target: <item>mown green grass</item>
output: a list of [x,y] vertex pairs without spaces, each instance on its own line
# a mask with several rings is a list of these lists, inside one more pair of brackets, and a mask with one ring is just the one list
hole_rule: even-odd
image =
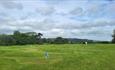
[[[62,45],[35,45],[17,46],[0,46],[0,70],[115,70],[115,45],[111,44],[88,44],[87,46],[82,44],[64,44]],[[47,59],[45,59],[44,55],[45,51],[48,51],[49,55],[49,58]]]

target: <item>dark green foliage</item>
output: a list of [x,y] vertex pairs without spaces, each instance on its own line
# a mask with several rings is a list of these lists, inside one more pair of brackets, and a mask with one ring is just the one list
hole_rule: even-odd
[[68,40],[61,37],[57,37],[54,41],[55,44],[62,44],[69,43],[69,41]]
[[40,38],[44,35],[41,33],[39,33],[35,36],[39,39],[42,39]]
[[[42,38],[43,34],[41,33],[32,32],[22,33],[18,31],[13,31],[15,32],[11,35],[3,34],[5,35],[0,35],[0,45],[20,45],[35,44],[45,44],[43,43],[48,44],[79,44],[77,43],[82,44],[84,43],[82,42],[95,43],[102,43],[106,44],[111,42],[107,41],[96,41],[85,39],[71,38],[64,38],[60,37],[54,38]],[[114,32],[112,36],[113,38],[112,42],[115,43],[115,29]]]
[[112,43],[115,43],[115,38],[113,38],[112,41]]
[[98,43],[103,44],[110,44],[112,42],[106,41],[97,41],[99,42],[95,42],[93,43],[97,43],[100,44]]
[[7,35],[3,34],[5,35],[0,35],[0,45],[20,45],[33,44],[41,44],[42,42],[41,36],[43,36],[43,34],[39,33],[38,34],[34,32],[21,33],[18,31],[14,31],[13,35]]
[[113,36],[112,43],[115,43],[115,29],[113,32],[112,38]]
[[17,45],[21,45],[30,44],[40,44],[41,42],[41,38],[42,34],[40,33],[38,33],[38,34],[34,32],[22,33],[15,31],[13,36],[14,36],[15,41],[16,40]]
[[38,44],[43,44],[43,42],[41,38],[43,35],[42,33],[38,33],[36,36],[36,38],[38,42]]
[[12,45],[16,44],[16,40],[10,35],[0,35],[0,45]]

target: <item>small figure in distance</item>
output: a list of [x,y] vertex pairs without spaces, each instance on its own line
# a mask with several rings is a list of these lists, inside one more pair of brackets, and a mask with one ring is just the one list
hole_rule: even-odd
[[85,42],[85,46],[86,45],[89,43]]
[[45,58],[48,59],[49,55],[47,51],[45,51]]

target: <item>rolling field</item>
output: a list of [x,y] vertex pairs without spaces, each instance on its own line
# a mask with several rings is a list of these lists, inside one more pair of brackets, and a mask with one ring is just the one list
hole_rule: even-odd
[[[62,45],[35,45],[17,46],[0,46],[0,70],[115,70],[115,45],[111,44],[90,44],[86,46],[87,45],[79,44],[66,44]],[[45,51],[47,51],[49,55],[49,56],[46,60],[45,55]]]

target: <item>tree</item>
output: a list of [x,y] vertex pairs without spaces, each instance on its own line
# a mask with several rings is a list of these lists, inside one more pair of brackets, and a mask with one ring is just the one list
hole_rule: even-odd
[[42,38],[42,42],[45,43],[47,43],[47,39],[46,38]]
[[38,44],[42,44],[43,43],[41,37],[44,35],[42,33],[38,33],[36,36],[37,41],[38,39]]
[[36,36],[38,34],[35,32],[28,32],[24,34],[27,34],[25,35],[32,36]]
[[113,36],[112,43],[115,43],[115,29],[113,32],[112,38]]
[[54,43],[59,44],[63,44],[68,43],[68,39],[65,39],[61,37],[57,37],[54,41]]
[[28,36],[29,42],[29,44],[37,44],[38,42],[37,37],[37,33],[35,32],[26,32],[28,33],[24,33]]
[[13,35],[9,35],[5,34],[4,35],[0,35],[0,45],[20,45],[33,44],[43,44],[41,43],[46,42],[46,39],[41,39],[43,35],[42,33],[31,32],[23,33],[22,33],[18,31],[14,31]]
[[30,40],[28,35],[24,33],[20,33],[19,31],[14,31],[13,37],[16,41],[17,46],[18,45],[23,45],[31,43],[29,42]]
[[0,45],[8,45],[6,46],[11,45],[15,45],[16,44],[16,40],[11,36],[13,35],[0,35]]
[[20,34],[22,34],[18,31],[14,31],[13,35],[18,36]]
[[44,35],[42,33],[38,33],[37,38],[40,39],[42,39],[40,38]]
[[19,45],[32,44],[42,44],[42,39],[40,38],[44,35],[41,33],[32,32],[22,33],[18,31],[14,31],[14,32],[13,36],[16,41],[16,44]]

